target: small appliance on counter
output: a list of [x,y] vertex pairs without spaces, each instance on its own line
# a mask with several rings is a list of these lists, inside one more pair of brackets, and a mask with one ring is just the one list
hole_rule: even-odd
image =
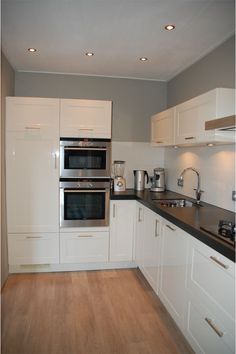
[[144,190],[145,186],[145,176],[147,177],[146,179],[146,183],[150,182],[149,181],[149,177],[147,171],[143,170],[135,170],[133,171],[134,175],[134,189],[140,191]]
[[206,225],[200,226],[201,229],[206,232],[229,244],[235,247],[235,238],[236,228],[235,223],[231,221],[221,220],[217,223],[219,224],[210,225]]
[[113,166],[114,182],[114,191],[117,192],[121,192],[125,191],[126,187],[126,181],[124,177],[125,161],[123,161],[117,160],[113,162]]
[[165,190],[165,172],[164,168],[155,168],[154,171],[154,176],[152,177],[151,178],[152,183],[150,191],[157,192],[164,192]]

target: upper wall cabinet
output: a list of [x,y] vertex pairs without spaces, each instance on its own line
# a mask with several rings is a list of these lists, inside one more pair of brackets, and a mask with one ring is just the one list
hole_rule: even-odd
[[174,107],[159,113],[151,117],[151,144],[154,146],[163,146],[174,145],[174,123],[175,111],[175,107]]
[[175,144],[180,145],[188,143],[192,144],[196,143],[213,142],[228,142],[233,141],[234,135],[232,132],[218,131],[213,130],[207,131],[205,129],[205,122],[211,120],[235,114],[234,99],[235,89],[230,89],[218,88],[196,97],[176,106],[175,127]]
[[70,137],[93,138],[111,138],[111,101],[86,100],[74,99],[60,99],[60,137]]
[[234,101],[235,89],[217,88],[180,104],[163,112],[159,113],[151,118],[151,128],[152,126],[151,141],[152,145],[157,146],[180,145],[202,145],[208,143],[217,143],[219,144],[234,143],[235,135],[233,131],[205,130],[205,122],[211,120],[217,119],[235,114],[235,105]]

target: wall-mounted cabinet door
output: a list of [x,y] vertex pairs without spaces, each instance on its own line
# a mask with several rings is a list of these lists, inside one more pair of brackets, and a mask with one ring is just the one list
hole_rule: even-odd
[[55,232],[59,231],[59,100],[51,100],[24,98],[11,98],[7,100],[6,113],[6,120],[8,130],[6,136],[6,170],[7,192],[7,225],[9,233]]
[[159,113],[151,117],[151,144],[154,146],[163,146],[174,145],[174,123],[175,111],[175,107],[169,109]]
[[181,329],[183,328],[184,314],[184,310],[186,290],[187,265],[188,235],[182,230],[165,220],[163,222],[161,249],[161,266],[160,289],[159,294],[160,298],[175,321]]
[[133,261],[134,236],[135,209],[135,200],[112,200],[110,204],[110,261]]
[[60,108],[60,137],[70,137],[93,138],[111,138],[111,101],[88,100],[72,99],[61,99]]

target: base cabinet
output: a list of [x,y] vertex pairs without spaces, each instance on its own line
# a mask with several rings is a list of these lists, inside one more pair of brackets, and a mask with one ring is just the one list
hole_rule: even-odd
[[110,204],[110,261],[133,261],[134,236],[135,207],[135,201],[130,200],[113,200]]
[[109,236],[109,232],[96,232],[92,231],[86,232],[62,233],[60,235],[60,263],[72,263],[107,262],[108,260]]
[[59,233],[35,233],[33,234],[8,234],[9,261],[9,265],[27,265],[34,264],[32,265],[43,264],[59,264]]
[[214,250],[197,240],[191,240],[189,251],[188,273],[187,280],[187,289],[185,330],[186,336],[196,353],[214,354],[229,353],[235,353],[235,281],[234,283],[235,270],[234,263]]
[[187,267],[188,236],[185,232],[174,225],[164,220],[163,224],[161,244],[161,264],[160,269],[161,273],[160,282],[160,290],[159,295],[166,308],[180,328],[183,328],[186,285]]

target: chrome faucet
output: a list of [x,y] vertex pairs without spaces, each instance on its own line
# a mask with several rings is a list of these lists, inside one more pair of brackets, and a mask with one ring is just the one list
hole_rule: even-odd
[[193,189],[195,190],[196,199],[196,203],[199,204],[200,204],[201,195],[203,191],[203,190],[200,189],[200,176],[199,172],[195,169],[191,167],[187,167],[189,168],[184,169],[181,174],[179,178],[178,179],[178,186],[179,186],[183,187],[184,183],[184,179],[183,177],[186,171],[191,170],[197,174],[197,188]]

